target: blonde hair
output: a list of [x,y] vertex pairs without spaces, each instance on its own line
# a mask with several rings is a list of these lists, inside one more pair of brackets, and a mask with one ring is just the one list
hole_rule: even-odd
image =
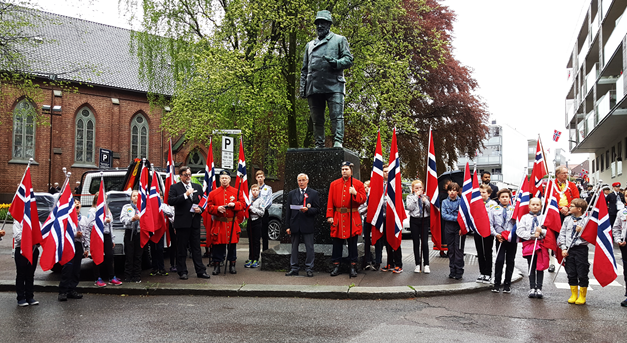
[[419,184],[423,186],[424,189],[424,187],[423,182],[420,180],[414,180],[411,184],[411,188],[413,191],[414,186],[417,184]]
[[259,189],[259,185],[257,184],[253,184],[251,187],[251,191],[254,189]]

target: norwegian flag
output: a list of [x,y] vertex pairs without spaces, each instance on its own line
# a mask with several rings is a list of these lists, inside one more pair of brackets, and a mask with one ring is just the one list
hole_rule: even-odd
[[144,165],[142,165],[139,184],[139,194],[137,206],[139,210],[140,222],[140,246],[143,248],[148,241],[152,233],[156,232],[155,215],[153,212],[153,206],[149,206],[149,198],[151,190],[148,185],[148,168]]
[[105,194],[103,176],[101,172],[101,179],[96,207],[96,214],[94,223],[91,229],[90,244],[91,255],[94,262],[97,265],[101,264],[104,259],[104,229],[106,209]]
[[523,215],[529,213],[529,200],[530,202],[529,183],[527,177],[523,175],[523,181],[516,195],[515,206],[514,212],[512,218],[515,218],[516,223],[514,225],[510,233],[508,230],[506,235],[502,234],[504,238],[509,242],[516,241],[517,239],[516,232],[518,224]]
[[434,146],[432,132],[430,128],[429,135],[429,150],[427,163],[426,194],[429,198],[431,203],[430,210],[430,221],[431,237],[434,244],[434,250],[444,250],[441,245],[441,230],[440,201],[436,165]]
[[203,223],[206,228],[211,228],[212,217],[209,211],[205,211],[206,209],[209,193],[215,189],[216,189],[216,180],[214,163],[213,154],[212,141],[210,138],[210,142],[208,150],[208,156],[206,161],[205,172],[203,183],[203,196],[198,206],[203,209],[202,215],[203,219]]
[[402,196],[402,188],[400,168],[400,159],[398,154],[396,134],[396,129],[394,129],[392,139],[389,163],[389,167],[387,187],[386,191],[387,195],[386,224],[386,238],[389,245],[395,250],[399,249],[402,239],[402,234],[403,222],[407,217],[404,207]]
[[556,192],[555,180],[550,180],[547,186],[546,197],[547,197],[546,204],[546,211],[544,216],[542,219],[542,225],[552,230],[557,233],[559,233],[561,229],[561,219],[558,207],[558,204],[556,196],[557,190]]
[[478,174],[475,169],[473,181],[473,185],[470,203],[470,207],[472,219],[477,232],[484,238],[490,236],[491,233],[489,217],[482,198],[479,187]]
[[554,130],[553,139],[553,141],[558,142],[559,139],[561,135],[561,132],[556,130]]
[[47,271],[51,269],[57,263],[63,265],[72,260],[75,254],[74,237],[74,233],[78,226],[78,219],[73,196],[69,186],[68,188],[69,179],[66,179],[62,189],[61,194],[43,226],[42,231],[42,244],[43,250],[40,263],[42,270]]
[[593,274],[601,286],[605,287],[616,279],[618,275],[616,261],[614,256],[613,245],[611,235],[611,229],[608,211],[604,193],[601,191],[596,201],[589,221],[588,221],[581,234],[582,238],[591,243],[595,241],[595,248],[593,264]]
[[167,230],[164,214],[161,208],[161,200],[158,193],[158,183],[157,179],[159,176],[153,169],[152,174],[152,182],[147,206],[151,207],[151,211],[153,215],[154,224],[155,230],[153,235],[149,236],[151,241],[155,243],[159,242]]
[[[171,186],[175,184],[175,167],[173,162],[172,147],[172,141],[170,138],[169,142],[169,146],[167,162],[166,167],[166,178],[164,187],[165,189],[164,194],[164,198],[166,202],[169,197],[169,191]],[[171,244],[171,239],[169,230],[170,222],[166,221],[168,227],[166,230],[166,235],[165,246],[170,248]]]
[[373,167],[370,179],[370,191],[368,197],[368,209],[366,217],[366,221],[372,225],[377,230],[372,230],[372,244],[375,244],[383,234],[383,220],[384,218],[381,212],[381,208],[385,202],[384,190],[383,167],[382,153],[380,133],[378,131],[377,143],[373,163]]
[[465,168],[463,187],[462,185],[462,193],[460,197],[460,204],[457,221],[463,234],[476,231],[471,213],[470,207],[470,203],[472,192],[472,180],[471,176],[468,161]]
[[9,208],[9,212],[16,222],[20,223],[22,227],[21,250],[22,256],[26,257],[31,264],[33,263],[32,258],[33,246],[42,242],[42,237],[40,223],[38,217],[36,201],[32,187],[30,168],[30,164],[27,168]]
[[543,178],[548,174],[543,150],[541,144],[540,137],[538,137],[535,160],[531,176],[531,182],[532,182],[530,191],[533,196],[539,196],[541,189],[541,183]]
[[243,142],[242,138],[240,137],[239,159],[236,179],[235,186],[239,191],[238,197],[243,197],[246,207],[246,208],[238,214],[238,218],[242,216],[248,218],[248,207],[251,203],[249,196],[248,189],[249,189],[248,185],[247,176],[246,165],[244,153]]

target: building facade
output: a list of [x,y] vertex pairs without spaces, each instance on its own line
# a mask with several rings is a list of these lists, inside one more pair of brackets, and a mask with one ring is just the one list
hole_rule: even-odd
[[627,0],[590,0],[585,7],[576,30],[576,37],[573,48],[568,58],[567,69],[567,81],[565,125],[569,133],[569,148],[571,153],[590,153],[590,178],[592,182],[600,180],[607,183],[620,182],[624,185],[627,181],[627,176],[622,173],[622,160],[627,157],[627,96],[627,83],[623,72],[627,67]]

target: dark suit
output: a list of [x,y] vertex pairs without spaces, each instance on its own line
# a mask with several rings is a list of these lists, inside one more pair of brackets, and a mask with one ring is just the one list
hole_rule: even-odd
[[177,271],[179,275],[188,274],[186,262],[187,250],[188,242],[192,253],[192,258],[196,273],[201,274],[206,273],[206,267],[203,265],[200,247],[200,229],[201,215],[190,212],[192,205],[200,202],[202,195],[202,187],[198,184],[190,183],[191,187],[196,191],[189,197],[185,197],[186,187],[181,181],[170,188],[168,204],[174,207],[175,211],[175,216],[173,225],[176,231],[177,237]]
[[617,198],[617,193],[613,191],[611,191],[606,197],[607,204],[609,217],[610,217],[611,226],[613,226],[614,222],[616,219],[618,211],[617,204],[617,200],[619,196],[621,201],[624,205],[625,203],[625,199],[623,194],[619,192]]
[[290,209],[289,228],[291,232],[292,249],[290,261],[292,271],[299,271],[298,254],[298,249],[300,242],[300,235],[302,235],[306,250],[306,258],[305,265],[306,271],[312,271],[314,266],[314,242],[315,218],[319,213],[320,204],[319,201],[319,196],[317,191],[308,187],[305,192],[305,196],[301,195],[301,188],[293,189],[288,195],[288,199],[287,206],[292,205],[308,206],[308,211],[303,213],[299,210],[294,210]]

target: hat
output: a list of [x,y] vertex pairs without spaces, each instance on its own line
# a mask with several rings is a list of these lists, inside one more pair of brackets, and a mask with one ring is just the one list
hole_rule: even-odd
[[620,187],[621,185],[621,183],[620,182],[616,182],[612,184],[612,187]]
[[231,176],[229,172],[230,171],[225,170],[221,170],[223,171],[220,171],[219,176],[223,176],[223,175],[231,177],[229,176]]
[[351,168],[355,167],[354,166],[354,164],[348,161],[344,161],[341,165],[342,167],[347,166]]
[[319,20],[323,20],[333,23],[332,17],[330,12],[327,10],[321,10],[323,11],[318,11],[314,23],[318,21]]
[[604,190],[606,190],[604,189],[610,190],[610,186],[608,184],[604,184],[600,187]]

